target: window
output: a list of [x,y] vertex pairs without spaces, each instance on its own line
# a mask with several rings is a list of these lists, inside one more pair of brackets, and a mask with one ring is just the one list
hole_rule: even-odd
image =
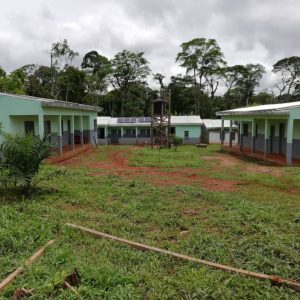
[[249,133],[249,128],[248,124],[244,123],[243,126],[243,136],[247,137]]
[[47,121],[44,121],[44,131],[46,135],[52,134],[51,133],[51,123],[48,119]]
[[34,129],[34,121],[25,121],[24,124],[25,130],[25,134],[27,135],[31,134],[33,135],[35,134]]
[[175,127],[171,127],[171,134],[174,135],[176,134],[176,128]]
[[65,121],[61,120],[61,133],[65,132],[64,131],[64,122]]
[[150,129],[145,128],[141,128],[140,131],[139,137],[150,137]]
[[258,137],[258,124],[256,124],[255,135],[255,137]]
[[136,133],[135,129],[125,129],[124,133],[124,137],[137,137],[135,136],[136,134]]
[[189,131],[184,131],[184,139],[189,139]]
[[105,137],[105,128],[98,128],[98,138],[100,139],[104,139]]

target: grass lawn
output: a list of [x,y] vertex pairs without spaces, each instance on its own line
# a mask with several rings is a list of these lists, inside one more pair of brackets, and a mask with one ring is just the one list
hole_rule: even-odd
[[[28,268],[4,293],[0,294],[0,299],[10,299],[16,288],[35,289],[30,299],[299,299],[299,294],[290,288],[273,286],[269,281],[262,281],[171,258],[155,253],[143,252],[109,240],[95,238],[86,234],[63,226],[67,221],[125,238],[204,259],[253,271],[276,275],[295,280],[300,278],[300,168],[267,166],[240,159],[221,152],[219,146],[210,146],[206,149],[200,149],[193,146],[183,146],[174,151],[122,146],[118,147],[100,147],[97,151],[62,163],[58,166],[43,166],[43,174],[59,169],[63,171],[60,175],[40,184],[40,190],[28,200],[12,191],[0,191],[0,281],[49,240],[55,238],[56,242],[37,263]],[[67,290],[53,288],[60,279],[71,272],[73,267],[77,268],[82,280],[79,290],[80,298]]]

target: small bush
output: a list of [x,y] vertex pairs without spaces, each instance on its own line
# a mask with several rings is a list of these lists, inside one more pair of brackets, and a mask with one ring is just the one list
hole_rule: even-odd
[[5,133],[1,133],[5,139],[0,148],[0,174],[1,184],[7,186],[9,185],[18,186],[22,188],[27,195],[33,186],[34,186],[33,181],[38,172],[43,161],[51,155],[51,146],[47,140],[47,136],[42,137],[22,134],[18,134],[14,135]]
[[173,137],[172,135],[172,143],[174,146],[174,147],[176,151],[178,146],[183,144],[183,139],[180,137],[174,135]]

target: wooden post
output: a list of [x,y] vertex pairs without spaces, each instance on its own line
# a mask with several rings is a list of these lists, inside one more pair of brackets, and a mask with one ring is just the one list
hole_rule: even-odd
[[[13,282],[16,278],[18,276],[24,271],[24,267],[20,266],[13,272],[3,280],[0,284],[0,292],[2,291]],[[46,245],[41,248],[36,252],[25,262],[25,266],[29,266],[32,264],[42,256],[43,256],[45,251],[47,247],[51,246],[55,241],[54,240],[50,240]]]
[[270,280],[275,283],[281,284],[285,284],[298,291],[300,291],[300,283],[295,281],[291,281],[277,276],[254,272],[236,268],[226,265],[216,263],[212,262],[181,254],[167,250],[143,244],[125,239],[101,232],[85,227],[73,224],[67,223],[66,222],[66,226],[73,228],[79,229],[83,231],[91,234],[97,237],[102,237],[129,245],[134,247],[140,250],[144,250],[156,252],[174,257],[181,259],[190,261],[198,263],[219,269],[241,274],[259,279],[266,279]]

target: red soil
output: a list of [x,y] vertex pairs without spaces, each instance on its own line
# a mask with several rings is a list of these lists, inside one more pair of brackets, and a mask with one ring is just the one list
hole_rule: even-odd
[[67,166],[84,166],[96,171],[89,173],[90,176],[103,176],[108,174],[112,174],[130,179],[139,178],[160,187],[170,187],[178,185],[189,185],[187,186],[197,185],[211,191],[234,191],[237,187],[237,182],[232,180],[215,179],[210,177],[196,174],[197,169],[193,168],[182,168],[171,171],[165,171],[160,168],[154,167],[140,167],[130,166],[128,163],[128,159],[130,155],[130,151],[135,149],[111,149],[108,159],[102,162],[92,161],[87,159],[88,152],[83,155],[85,156],[77,156],[65,161],[61,162],[60,165]]
[[75,150],[67,147],[64,147],[62,155],[56,155],[49,158],[45,161],[49,164],[55,164],[70,160],[72,158],[77,157],[83,154],[92,153],[94,150],[93,146],[89,144],[85,144],[87,145],[80,146],[76,146]]

